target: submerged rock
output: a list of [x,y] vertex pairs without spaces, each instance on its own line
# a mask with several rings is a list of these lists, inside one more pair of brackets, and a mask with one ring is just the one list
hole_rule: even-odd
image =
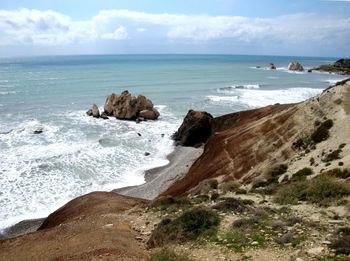
[[36,134],[40,134],[43,133],[43,128],[39,128],[33,131],[35,132],[32,133]]
[[210,113],[204,112],[189,110],[182,124],[178,130],[173,136],[173,138],[177,143],[178,145],[187,146],[194,146],[201,143],[205,143],[211,134],[211,128],[210,121],[214,118]]
[[288,70],[295,71],[304,71],[304,69],[302,65],[298,62],[290,62],[288,66]]
[[273,70],[277,69],[276,68],[276,65],[275,67],[274,63],[270,63],[268,66],[268,69]]

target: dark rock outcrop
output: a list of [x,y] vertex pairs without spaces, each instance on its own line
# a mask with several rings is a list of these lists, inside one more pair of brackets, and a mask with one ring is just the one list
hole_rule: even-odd
[[304,69],[302,65],[298,62],[290,62],[288,66],[288,70],[295,71],[304,71]]
[[344,75],[349,75],[350,73],[350,59],[341,59],[332,64],[322,65],[317,68],[314,68],[314,70],[324,71],[325,72],[336,73]]
[[276,66],[272,63],[271,62],[268,66],[268,69],[273,70],[277,69],[276,68]]
[[201,143],[205,143],[211,134],[211,127],[210,122],[213,118],[213,116],[206,112],[202,112],[190,110],[187,114],[182,124],[178,130],[173,136],[173,138],[177,143],[178,145],[187,146],[194,146]]
[[36,134],[40,134],[43,133],[43,128],[39,128],[33,131],[35,132],[32,133]]
[[101,112],[103,113],[99,116],[103,119],[109,119],[108,115],[104,112]]
[[90,109],[85,113],[89,116],[92,116],[92,109]]
[[119,95],[113,93],[107,97],[105,102],[104,111],[107,116],[114,116],[119,119],[131,120],[135,120],[138,118],[142,118],[145,120],[156,120],[160,115],[158,111],[153,107],[153,103],[143,95],[139,95],[138,97],[132,96],[128,91],[124,91]]

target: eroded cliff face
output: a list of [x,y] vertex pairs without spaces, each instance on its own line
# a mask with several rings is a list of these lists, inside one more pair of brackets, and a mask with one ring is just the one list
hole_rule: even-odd
[[[263,176],[267,169],[276,164],[286,163],[291,171],[297,169],[301,163],[309,165],[308,160],[318,155],[321,150],[335,149],[341,143],[349,142],[350,135],[345,134],[350,128],[350,120],[349,116],[350,108],[350,81],[345,81],[332,88],[328,89],[318,96],[298,104],[281,105],[277,104],[258,109],[234,113],[215,118],[211,122],[212,134],[205,146],[203,154],[194,163],[185,177],[172,185],[162,195],[168,195],[177,196],[185,193],[206,179],[217,177],[222,181],[237,180],[243,183],[247,183],[258,177]],[[305,157],[300,157],[304,152],[295,145],[296,141],[308,138],[315,129],[318,122],[324,121],[326,119],[332,119],[334,123],[329,139],[319,144]],[[322,166],[318,165],[315,171],[319,171]]]

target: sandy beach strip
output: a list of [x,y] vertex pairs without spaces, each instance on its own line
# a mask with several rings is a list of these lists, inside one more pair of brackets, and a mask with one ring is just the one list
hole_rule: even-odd
[[167,189],[168,187],[176,181],[184,177],[187,173],[189,169],[197,158],[202,154],[204,148],[196,148],[190,147],[177,146],[173,152],[167,156],[169,163],[164,166],[146,171],[145,176],[145,183],[141,185],[122,188],[113,190],[113,192],[124,195],[134,197],[152,200]]

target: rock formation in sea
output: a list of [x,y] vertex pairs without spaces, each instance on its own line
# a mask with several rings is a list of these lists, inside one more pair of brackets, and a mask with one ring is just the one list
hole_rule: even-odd
[[302,65],[298,62],[290,62],[288,65],[288,70],[295,71],[304,71],[304,69]]
[[118,119],[125,120],[134,120],[138,122],[146,120],[156,120],[160,115],[157,109],[154,108],[153,102],[142,95],[136,96],[138,97],[133,96],[126,90],[119,95],[112,93],[111,95],[107,96],[104,107],[104,110],[100,116],[98,108],[94,103],[93,108],[87,111],[87,115],[96,117],[100,117],[104,119],[108,119],[108,116],[113,116]]
[[119,95],[114,94],[114,93],[108,96],[105,103],[104,108],[105,113],[109,116],[114,116],[119,119],[134,120],[138,118],[142,120],[156,120],[160,115],[158,111],[154,107],[152,101],[148,99],[144,96],[140,95],[137,97],[133,96],[126,90]]
[[270,63],[268,66],[268,69],[273,70],[277,69],[276,68],[276,65],[275,67],[274,63]]

